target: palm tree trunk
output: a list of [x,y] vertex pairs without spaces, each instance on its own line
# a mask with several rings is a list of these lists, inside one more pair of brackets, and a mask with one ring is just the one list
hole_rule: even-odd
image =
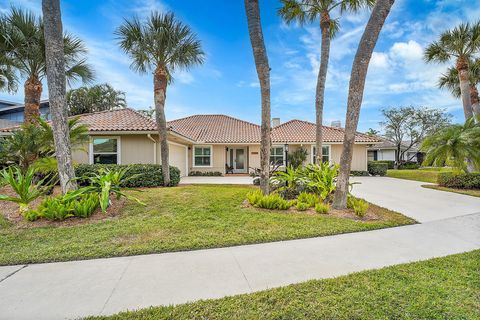
[[347,107],[345,132],[344,136],[343,149],[340,161],[340,170],[335,192],[333,206],[337,209],[345,209],[349,182],[349,177],[355,137],[363,95],[366,77],[370,60],[379,35],[385,21],[395,0],[378,0],[375,5],[362,37],[354,59],[351,74]]
[[66,95],[66,82],[65,69],[64,44],[60,5],[59,0],[42,0],[42,6],[45,38],[46,58],[46,67],[49,96],[50,110],[52,117],[52,127],[60,184],[63,193],[76,189],[76,184],[73,179],[75,175],[72,160],[69,132],[67,120]]
[[321,14],[320,26],[322,35],[321,50],[321,60],[317,79],[316,96],[315,104],[316,116],[316,156],[315,163],[319,164],[322,160],[323,126],[323,115],[324,97],[326,78],[329,60],[330,42],[331,39],[330,34],[330,17],[328,11],[326,11]]
[[270,69],[262,32],[260,17],[260,13],[258,0],[245,0],[245,6],[248,23],[249,34],[261,90],[261,143],[260,154],[260,188],[264,194],[268,194],[270,190],[269,182],[270,166],[271,131],[270,91]]
[[470,94],[472,106],[472,110],[475,117],[476,117],[477,121],[480,121],[480,117],[479,119],[480,113],[480,100],[478,91],[475,85],[470,85]]
[[169,156],[168,137],[168,133],[166,125],[166,119],[164,106],[165,106],[167,84],[168,82],[168,74],[165,66],[158,66],[154,73],[154,100],[156,115],[156,120],[159,136],[160,145],[161,153],[161,161],[163,180],[164,186],[170,186]]
[[466,121],[473,116],[472,106],[470,94],[470,90],[469,73],[468,68],[469,68],[467,59],[463,57],[459,57],[457,60],[456,67],[458,72],[460,88],[463,106],[465,118]]
[[25,105],[24,110],[24,123],[34,123],[36,117],[40,116],[40,110],[39,112],[41,94],[42,92],[42,84],[37,75],[31,75],[26,81],[24,85],[24,94],[25,96],[24,101]]

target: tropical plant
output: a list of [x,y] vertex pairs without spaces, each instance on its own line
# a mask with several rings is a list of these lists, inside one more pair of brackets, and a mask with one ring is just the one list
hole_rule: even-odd
[[261,23],[259,5],[258,0],[244,0],[245,9],[246,13],[250,40],[254,58],[257,75],[259,80],[261,95],[261,130],[260,153],[260,188],[264,194],[269,194],[270,190],[270,172],[271,132],[271,118],[270,95],[270,70],[267,53],[264,41]]
[[331,194],[335,191],[336,185],[335,187],[336,178],[338,174],[338,170],[339,168],[337,164],[329,164],[328,162],[324,162],[318,165],[312,164],[307,165],[304,171],[305,176],[306,184],[309,190],[320,196],[321,199],[325,200]]
[[248,202],[253,206],[255,206],[260,200],[263,196],[261,190],[257,189],[257,190],[247,193],[246,197]]
[[466,121],[463,125],[458,124],[452,125],[428,137],[423,141],[421,150],[426,153],[423,165],[428,165],[441,166],[450,165],[466,172],[469,171],[468,160],[475,168],[480,169],[480,126],[475,124],[473,117]]
[[347,207],[354,210],[355,214],[359,217],[364,217],[369,207],[369,203],[366,201],[362,199],[349,195],[347,198]]
[[343,144],[343,148],[340,160],[340,173],[337,182],[333,206],[337,209],[344,209],[346,205],[352,157],[356,131],[362,102],[366,76],[370,60],[379,35],[385,21],[395,0],[377,0],[359,44],[352,66],[347,104],[346,123]]
[[0,63],[2,63],[2,65],[0,65],[0,91],[5,91],[9,93],[13,93],[16,92],[18,87],[17,84],[18,81],[15,73],[12,69],[12,67],[7,64],[8,63],[3,64],[2,59],[2,57],[0,57]]
[[[320,19],[320,26],[322,38],[321,43],[321,57],[317,80],[315,104],[316,116],[316,150],[322,150],[323,137],[322,128],[324,97],[325,87],[329,58],[331,40],[339,30],[340,26],[339,18],[330,18],[333,11],[340,15],[346,12],[357,12],[363,8],[368,8],[374,6],[375,0],[281,0],[283,6],[277,11],[287,23],[297,22],[303,25],[307,23],[313,23]],[[322,162],[321,153],[315,158],[315,163]]]
[[315,210],[317,213],[324,214],[328,214],[330,210],[330,205],[327,203],[320,202],[315,205]]
[[76,89],[69,90],[66,97],[67,101],[67,106],[69,115],[76,115],[109,110],[122,109],[127,107],[125,93],[115,89],[109,84],[105,83],[88,87],[84,86]]
[[295,206],[295,208],[299,211],[304,211],[310,208],[311,206],[310,204],[298,201],[297,202]]
[[469,62],[473,59],[475,54],[480,50],[480,21],[474,24],[463,23],[452,29],[444,32],[440,35],[439,40],[432,43],[426,48],[424,56],[427,62],[435,62],[444,63],[448,62],[452,59],[455,59],[455,67],[457,71],[465,118],[467,120],[473,116],[472,105],[470,94]]
[[[477,117],[480,116],[480,100],[478,91],[476,86],[480,83],[480,57],[474,60],[469,62],[469,70],[470,96],[472,107],[473,114]],[[448,68],[446,73],[442,74],[439,80],[439,87],[451,91],[452,95],[457,98],[461,98],[461,92],[459,80],[458,70],[453,67]]]
[[165,103],[167,86],[172,80],[172,73],[179,69],[188,69],[194,65],[203,63],[204,57],[200,42],[190,28],[177,19],[173,13],[162,14],[154,10],[144,23],[136,17],[130,20],[126,20],[115,32],[121,49],[129,56],[132,61],[131,68],[142,74],[153,70],[154,80],[154,97],[156,120],[160,139],[163,180],[165,186],[170,186],[169,165],[169,149],[167,139],[168,135],[165,114]]
[[0,172],[0,177],[4,183],[8,184],[16,194],[17,196],[0,195],[0,201],[10,201],[19,204],[19,212],[22,216],[28,211],[28,207],[31,202],[41,196],[46,191],[42,180],[34,184],[35,174],[34,170],[30,168],[24,174],[20,168],[12,166],[1,171]]
[[292,198],[298,195],[302,188],[306,183],[305,177],[302,168],[294,168],[290,166],[284,171],[277,171],[271,179],[272,184],[275,186],[277,191],[282,193],[288,198]]
[[299,202],[300,202],[304,203],[308,205],[308,207],[315,207],[315,206],[319,201],[318,195],[306,192],[302,192],[298,195],[297,200]]
[[[14,83],[16,87],[16,80],[22,78],[26,78],[24,85],[25,107],[25,122],[34,122],[35,117],[40,116],[39,111],[40,99],[42,92],[42,80],[46,74],[46,54],[45,50],[46,46],[44,32],[44,24],[41,18],[37,17],[32,12],[12,7],[10,12],[0,15],[0,56],[1,62],[6,64],[16,76],[18,78],[11,78],[13,86]],[[86,50],[83,42],[79,39],[66,33],[63,38],[65,65],[65,72],[68,83],[71,83],[80,79],[84,82],[90,82],[94,78],[92,69],[86,62],[85,56]]]
[[302,147],[299,148],[293,152],[288,154],[288,162],[293,168],[297,168],[303,165],[307,158],[308,153],[306,149]]
[[258,200],[254,206],[259,208],[270,209],[286,210],[290,208],[291,204],[288,200],[283,199],[280,195],[276,193],[271,193],[273,194],[266,195],[262,195],[262,197]]

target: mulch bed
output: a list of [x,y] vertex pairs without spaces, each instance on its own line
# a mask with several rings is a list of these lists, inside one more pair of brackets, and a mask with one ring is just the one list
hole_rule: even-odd
[[[70,217],[61,221],[53,221],[42,218],[32,222],[24,220],[24,217],[19,214],[19,207],[16,203],[8,201],[0,201],[0,212],[8,221],[13,223],[18,228],[24,228],[48,226],[72,226],[92,223],[98,221],[111,219],[120,215],[120,211],[125,205],[127,200],[124,197],[118,200],[114,197],[110,197],[111,205],[107,208],[107,212],[103,213],[99,207],[89,218]],[[0,188],[0,194],[11,196],[15,196],[15,193],[9,185],[4,187]],[[42,196],[30,203],[29,208],[35,210],[46,196]],[[57,185],[50,196],[56,196],[61,194],[60,188]]]

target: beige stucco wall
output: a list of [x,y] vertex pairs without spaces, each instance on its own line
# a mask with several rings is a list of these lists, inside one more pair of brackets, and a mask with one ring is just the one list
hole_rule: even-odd
[[[192,145],[188,151],[188,164],[189,172],[191,171],[214,172],[218,172],[225,173],[226,153],[226,145],[204,145],[212,147],[212,159],[211,166],[207,167],[202,166],[200,167],[193,166],[193,150],[195,145]],[[201,146],[200,144],[196,146]]]
[[[358,171],[367,171],[367,146],[358,144],[359,145],[354,145],[353,150],[353,155],[352,159],[351,170]],[[343,146],[342,144],[331,145],[331,158],[335,163],[339,163]]]

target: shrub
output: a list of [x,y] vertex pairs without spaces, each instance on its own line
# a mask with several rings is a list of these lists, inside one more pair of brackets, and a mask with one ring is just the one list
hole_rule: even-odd
[[100,204],[99,201],[98,195],[94,193],[89,193],[84,195],[77,201],[73,202],[73,215],[81,218],[85,218],[90,217]]
[[307,183],[308,189],[321,197],[321,199],[325,199],[334,191],[336,186],[335,184],[336,178],[338,174],[339,166],[335,164],[330,165],[327,161],[318,165],[312,164],[305,166],[305,179]]
[[253,206],[255,206],[260,200],[263,196],[261,190],[257,190],[247,193],[246,198],[247,196],[247,201]]
[[447,172],[443,172],[438,175],[437,181],[440,186],[452,188],[469,189],[480,189],[480,173],[461,173]]
[[255,205],[255,207],[267,209],[271,209],[286,210],[290,208],[290,201],[283,199],[280,195],[273,193],[274,194],[266,195],[262,195],[257,201]]
[[328,214],[329,210],[330,212],[330,207],[328,203],[326,203],[320,202],[315,205],[315,210],[317,213],[324,214]]
[[49,220],[63,220],[69,217],[74,216],[73,211],[73,201],[69,201],[62,197],[46,197],[39,206],[37,210],[37,217],[43,217]]
[[299,194],[298,199],[297,197],[298,202],[306,204],[310,207],[315,207],[315,205],[319,202],[319,198],[315,194],[304,192],[303,192]]
[[295,207],[296,207],[296,209],[300,211],[304,211],[311,207],[308,203],[306,203],[298,201]]
[[386,163],[380,163],[372,161],[369,161],[367,167],[368,167],[368,171],[371,175],[375,176],[379,175],[380,176],[385,176],[387,172],[388,166]]
[[[137,164],[127,165],[105,164],[80,164],[75,167],[75,173],[77,177],[86,177],[91,176],[94,174],[99,174],[101,169],[120,170],[120,169],[129,168],[125,174],[126,176],[126,181],[121,184],[121,187],[137,188],[140,187],[154,187],[163,186],[163,179],[161,165],[151,164]],[[177,167],[170,166],[170,186],[177,186],[180,180],[180,171]],[[86,178],[77,180],[82,185],[88,185],[90,181]],[[129,176],[135,176],[135,179],[130,179]]]
[[298,195],[300,189],[302,189],[305,184],[305,177],[302,168],[294,168],[290,166],[284,171],[277,171],[271,179],[273,186],[287,198],[293,198]]
[[293,152],[288,154],[288,161],[290,165],[294,168],[297,168],[303,165],[303,164],[306,160],[308,155],[308,153],[306,149],[302,147],[300,147],[300,148]]
[[189,176],[222,176],[223,174],[221,172],[217,171],[206,172],[198,171],[191,171],[189,174]]
[[408,162],[402,162],[404,163],[400,164],[399,169],[408,170],[412,170],[419,169],[420,167],[420,165],[418,163],[410,161],[406,161]]
[[360,217],[364,217],[369,207],[369,203],[362,199],[353,197],[354,196],[349,195],[347,198],[347,207],[354,210],[355,214]]
[[350,171],[350,175],[353,176],[369,176],[369,175],[368,171]]
[[369,161],[369,163],[380,163],[387,164],[387,169],[394,169],[395,163],[395,161],[391,160],[371,160],[373,161]]

